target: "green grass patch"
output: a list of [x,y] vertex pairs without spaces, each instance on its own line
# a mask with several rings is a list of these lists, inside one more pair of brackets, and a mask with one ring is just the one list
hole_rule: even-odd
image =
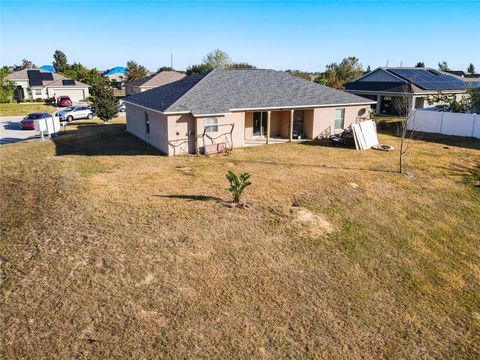
[[46,112],[51,114],[57,110],[55,107],[49,105],[41,104],[20,104],[13,103],[9,104],[0,104],[0,116],[23,116],[33,112]]

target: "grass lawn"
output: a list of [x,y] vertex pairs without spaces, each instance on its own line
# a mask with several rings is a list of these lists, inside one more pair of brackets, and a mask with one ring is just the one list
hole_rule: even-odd
[[52,113],[56,111],[55,107],[38,103],[38,104],[34,103],[30,104],[20,104],[12,103],[10,104],[0,104],[0,116],[17,116],[26,115],[33,112],[45,112]]
[[[0,147],[0,295],[0,351],[3,358],[203,358],[241,359],[252,358],[472,359],[480,357],[480,140],[426,136],[416,141],[407,154],[406,166],[413,177],[397,174],[397,154],[326,147],[318,144],[284,144],[234,150],[230,156],[166,158],[124,131],[124,124],[120,120],[107,126],[85,121],[54,141],[12,144]],[[246,190],[245,199],[252,204],[244,209],[226,207],[221,200],[228,200],[226,170],[251,172],[253,185]],[[384,133],[379,139],[398,148],[398,139]]]

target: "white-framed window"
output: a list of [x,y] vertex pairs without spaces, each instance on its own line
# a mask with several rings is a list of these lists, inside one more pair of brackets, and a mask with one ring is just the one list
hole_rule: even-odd
[[148,134],[150,133],[150,124],[148,112],[145,111],[145,133]]
[[37,96],[41,96],[42,94],[42,93],[41,89],[36,89],[35,92],[36,97]]
[[344,123],[345,113],[345,109],[343,108],[341,109],[336,109],[335,112],[335,129],[344,129]]
[[204,120],[205,132],[218,132],[218,119],[216,118],[207,118]]

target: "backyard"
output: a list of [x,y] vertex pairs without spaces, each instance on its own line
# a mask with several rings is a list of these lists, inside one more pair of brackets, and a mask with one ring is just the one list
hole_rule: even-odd
[[[480,140],[426,136],[415,141],[405,157],[409,176],[398,174],[398,152],[358,151],[315,143],[282,144],[239,149],[227,156],[184,156],[168,158],[125,132],[124,120],[118,119],[106,126],[88,120],[69,126],[69,132],[51,141],[12,144],[0,147],[0,309],[0,352],[2,358],[47,358],[54,354],[59,358],[269,358],[408,358],[478,358],[480,354]],[[251,173],[252,184],[244,193],[248,208],[234,208],[224,205],[229,198],[225,176],[228,170]],[[398,139],[388,133],[380,134],[380,142],[398,147]]]

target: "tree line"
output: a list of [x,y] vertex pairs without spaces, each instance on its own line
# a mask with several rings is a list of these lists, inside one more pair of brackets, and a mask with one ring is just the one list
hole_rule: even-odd
[[[113,94],[113,90],[107,77],[102,76],[102,72],[96,68],[88,68],[78,62],[69,63],[66,54],[57,49],[53,55],[53,65],[57,72],[73,80],[79,81],[91,86],[89,99],[97,110],[97,113],[102,120],[108,119],[112,114],[116,115],[117,98]],[[368,65],[365,70],[356,56],[349,56],[337,62],[326,65],[325,70],[321,72],[307,72],[299,70],[285,70],[290,74],[307,80],[316,82],[337,89],[343,89],[346,84],[355,80],[372,69]],[[236,62],[224,51],[220,49],[215,49],[204,56],[201,63],[189,65],[186,70],[186,75],[196,75],[216,69],[257,69],[254,65],[244,62]],[[25,69],[33,69],[37,68],[33,62],[27,59],[23,59],[20,65],[0,68],[0,102],[9,102],[15,90],[15,83],[5,78],[10,72]],[[146,67],[132,60],[127,62],[125,80],[127,82],[144,78],[150,74]],[[437,68],[442,71],[449,71],[450,69],[446,61],[440,61]],[[467,68],[467,73],[475,75],[475,67],[471,62]],[[155,72],[168,71],[174,71],[173,67],[162,66]],[[425,62],[417,62],[416,67],[425,68]],[[98,110],[106,108],[105,112]]]

